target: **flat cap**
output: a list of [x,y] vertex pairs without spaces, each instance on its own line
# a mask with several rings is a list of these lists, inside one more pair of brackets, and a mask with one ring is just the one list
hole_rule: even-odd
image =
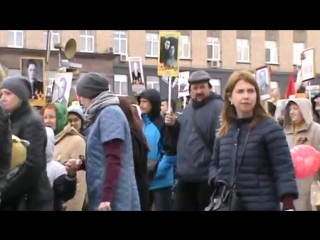
[[201,70],[193,72],[191,75],[190,75],[188,80],[189,84],[200,82],[206,81],[210,81],[211,77],[210,76],[206,71]]

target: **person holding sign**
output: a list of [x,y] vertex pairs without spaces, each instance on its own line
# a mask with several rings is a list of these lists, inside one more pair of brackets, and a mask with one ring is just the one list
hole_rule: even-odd
[[172,111],[165,115],[165,122],[168,126],[168,131],[172,139],[177,139],[177,150],[178,158],[176,172],[178,182],[175,188],[175,202],[174,211],[203,211],[209,204],[213,189],[208,184],[208,174],[215,138],[215,134],[216,130],[219,126],[219,119],[223,106],[223,101],[220,95],[213,92],[210,82],[211,77],[206,71],[195,71],[190,76],[188,81],[192,103],[185,107],[182,114],[176,117]]

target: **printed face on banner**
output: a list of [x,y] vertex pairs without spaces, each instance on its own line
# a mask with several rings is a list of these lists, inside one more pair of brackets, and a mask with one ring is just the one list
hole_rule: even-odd
[[30,101],[33,105],[40,106],[44,105],[45,101],[45,94],[46,84],[44,80],[44,74],[45,60],[46,59],[42,58],[23,57],[20,59],[21,71],[21,75],[26,77],[28,78],[31,85],[32,95]]
[[303,51],[302,55],[303,57],[301,61],[301,71],[302,71],[301,75],[302,81],[307,81],[315,78],[314,63],[314,49],[309,49],[304,51]]
[[180,33],[169,32],[167,33],[162,32],[161,34],[160,32],[159,50],[158,65],[158,75],[161,76],[168,76],[175,77],[179,75],[179,47]]
[[184,97],[189,96],[189,85],[188,81],[190,74],[190,72],[188,71],[186,72],[181,72],[179,73],[178,84],[178,97]]
[[261,97],[261,100],[265,100],[270,98],[270,80],[269,71],[267,65],[256,70],[256,79],[258,84]]
[[132,87],[132,91],[135,92],[140,92],[144,90],[146,88],[145,85],[143,70],[142,60],[141,57],[129,57],[128,61],[129,63],[130,82]]
[[71,87],[72,85],[72,80],[73,74],[70,72],[66,72],[68,73],[59,73],[57,74],[54,82],[53,91],[52,102],[55,103],[60,103],[66,106],[68,106],[69,99]]

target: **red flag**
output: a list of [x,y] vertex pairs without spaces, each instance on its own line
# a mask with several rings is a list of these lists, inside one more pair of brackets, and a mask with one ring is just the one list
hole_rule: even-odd
[[290,99],[288,98],[292,95],[295,95],[296,91],[295,89],[294,76],[293,72],[291,72],[289,76],[289,79],[287,87],[285,94],[285,99]]

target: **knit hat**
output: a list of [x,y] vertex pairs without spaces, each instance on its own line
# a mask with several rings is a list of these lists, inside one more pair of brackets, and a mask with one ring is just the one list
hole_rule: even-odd
[[85,74],[79,81],[78,81],[76,89],[78,95],[85,98],[92,99],[93,99],[98,96],[101,92],[108,91],[109,91],[109,83],[108,78],[98,73],[93,72]]
[[78,115],[80,119],[81,118],[83,121],[84,119],[84,112],[82,107],[80,106],[73,105],[73,106],[68,107],[68,109],[67,109],[69,114],[72,113]]
[[1,83],[0,89],[6,89],[10,91],[15,94],[18,98],[25,102],[28,102],[29,98],[30,100],[32,96],[32,88],[28,78],[27,78],[23,76],[12,76],[14,77],[9,77],[3,80],[2,85]]

